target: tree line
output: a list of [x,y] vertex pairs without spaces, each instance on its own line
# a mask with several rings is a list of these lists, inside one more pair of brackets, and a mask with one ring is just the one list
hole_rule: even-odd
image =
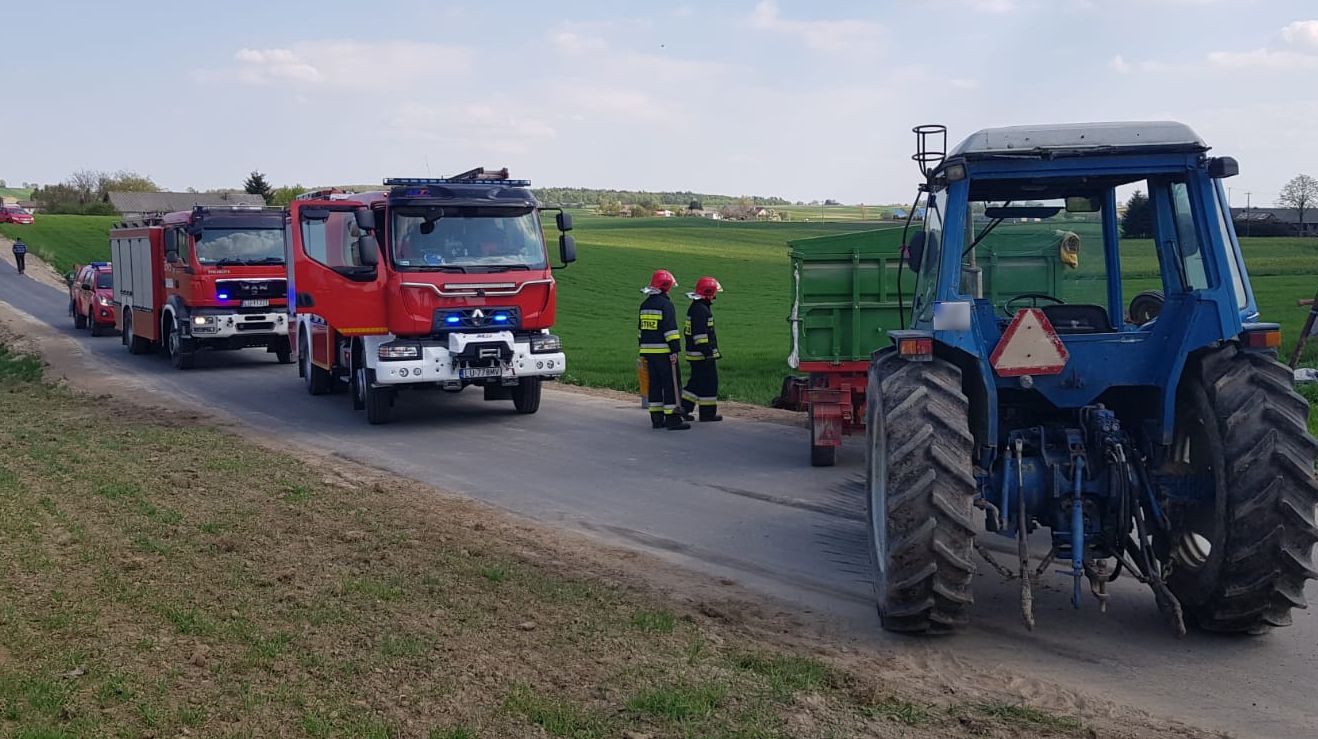
[[[1247,228],[1240,223],[1235,224],[1237,232],[1255,236],[1288,236],[1304,234],[1304,226],[1313,209],[1318,206],[1318,180],[1306,174],[1300,174],[1290,180],[1284,187],[1275,201],[1278,207],[1295,209],[1298,223],[1294,225],[1275,221],[1251,221]],[[1154,218],[1151,201],[1142,191],[1136,190],[1128,200],[1121,221],[1122,236],[1128,238],[1153,238]]]

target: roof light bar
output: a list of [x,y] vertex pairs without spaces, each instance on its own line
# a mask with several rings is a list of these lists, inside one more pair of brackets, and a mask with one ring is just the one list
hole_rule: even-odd
[[383,182],[384,186],[397,187],[479,183],[486,184],[497,184],[516,187],[527,187],[531,184],[529,180],[519,179],[509,179],[507,168],[494,171],[488,171],[484,168],[477,168],[447,178],[386,178]]

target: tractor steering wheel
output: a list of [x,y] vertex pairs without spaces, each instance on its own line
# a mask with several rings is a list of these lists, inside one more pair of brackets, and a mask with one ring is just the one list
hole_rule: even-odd
[[1035,308],[1039,307],[1039,301],[1045,301],[1051,305],[1060,305],[1065,304],[1064,300],[1048,294],[1042,293],[1024,293],[1015,296],[1004,303],[1002,307],[1005,314],[1009,317],[1014,316],[1019,308],[1014,306],[1019,301],[1030,300],[1030,307]]

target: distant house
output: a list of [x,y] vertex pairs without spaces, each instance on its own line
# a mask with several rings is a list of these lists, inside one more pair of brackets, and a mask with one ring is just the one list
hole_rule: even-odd
[[654,212],[654,216],[659,217],[673,217],[675,213],[671,210],[666,209],[662,209]]
[[706,211],[701,215],[705,218],[712,220],[722,220],[723,218],[722,214],[716,211]]
[[1305,222],[1301,225],[1298,210],[1293,208],[1260,208],[1232,208],[1231,213],[1238,233],[1244,235],[1251,232],[1255,235],[1283,235],[1318,236],[1318,208],[1306,209]]
[[187,210],[197,205],[214,207],[235,206],[264,206],[265,202],[262,196],[243,193],[194,193],[162,192],[134,192],[112,191],[108,194],[111,205],[126,219],[140,218],[147,215]]

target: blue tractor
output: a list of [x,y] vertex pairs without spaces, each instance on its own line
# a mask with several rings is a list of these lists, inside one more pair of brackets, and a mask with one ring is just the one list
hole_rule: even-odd
[[[1032,588],[1053,563],[1074,580],[1072,602],[1079,608],[1085,586],[1106,606],[1107,584],[1125,573],[1148,585],[1178,635],[1190,624],[1210,631],[1258,633],[1291,623],[1290,609],[1305,607],[1304,584],[1315,576],[1310,551],[1318,536],[1314,466],[1318,443],[1307,432],[1308,403],[1293,390],[1292,373],[1276,360],[1280,327],[1260,320],[1221,180],[1238,173],[1235,159],[1210,156],[1205,142],[1183,123],[1151,122],[1007,127],[978,131],[948,153],[945,126],[917,126],[917,161],[925,178],[915,202],[926,201],[923,228],[907,241],[904,330],[890,332],[893,346],[875,352],[869,369],[867,413],[867,520],[876,596],[883,627],[900,632],[943,633],[968,623],[977,554],[1021,583],[1023,620],[1033,627]],[[1010,269],[1060,269],[1054,294],[1003,291]],[[999,245],[1040,243],[1039,263],[996,264]],[[981,528],[1006,538],[1015,560],[1005,565],[976,539]],[[1050,532],[1052,548],[1031,554],[1027,539],[1040,526]],[[1128,213],[1118,204],[1138,190]]]

